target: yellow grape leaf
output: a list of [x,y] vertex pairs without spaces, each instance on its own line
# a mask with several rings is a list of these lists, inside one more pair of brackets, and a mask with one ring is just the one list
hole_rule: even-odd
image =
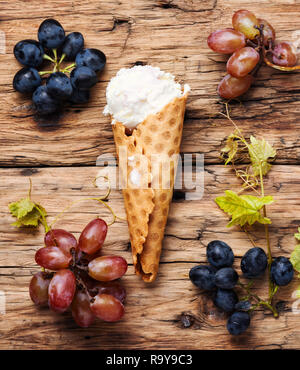
[[254,176],[260,176],[260,167],[262,171],[262,175],[266,175],[270,169],[271,165],[268,161],[273,160],[276,155],[276,150],[264,139],[260,139],[262,140],[257,139],[253,136],[251,136],[250,139],[251,144],[249,144],[248,149],[252,167]]
[[274,200],[272,196],[266,196],[261,198],[249,195],[239,195],[234,192],[230,190],[225,191],[225,196],[216,197],[215,201],[222,210],[230,215],[232,218],[227,227],[238,225],[242,226],[246,224],[252,225],[253,223],[258,222],[262,224],[270,224],[271,220],[268,218],[263,216],[260,211],[264,205],[271,204]]
[[37,227],[42,218],[47,216],[46,210],[40,205],[31,201],[29,198],[24,198],[16,202],[9,204],[9,209],[12,215],[18,219],[11,225],[19,227],[26,226],[30,226]]
[[298,229],[298,233],[295,233],[294,235],[296,239],[300,241],[300,226]]
[[291,262],[294,268],[297,272],[300,272],[300,245],[297,245],[292,253],[290,258],[290,262]]
[[230,162],[232,162],[237,153],[238,149],[238,142],[234,134],[232,134],[228,136],[225,147],[221,149],[222,156],[224,156],[225,153],[227,157],[226,159],[225,164],[226,165]]

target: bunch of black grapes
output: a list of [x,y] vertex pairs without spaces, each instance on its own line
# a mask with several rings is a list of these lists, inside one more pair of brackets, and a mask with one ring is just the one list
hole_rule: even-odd
[[[230,313],[227,323],[227,329],[231,335],[240,335],[250,326],[250,314],[254,307],[250,300],[239,300],[238,296],[234,289],[238,282],[239,278],[238,274],[232,267],[234,260],[234,255],[230,246],[223,241],[213,240],[207,246],[207,259],[210,265],[199,265],[192,268],[189,274],[190,279],[195,285],[201,289],[214,291],[214,296],[213,301],[216,306],[225,312]],[[257,246],[248,250],[242,258],[241,263],[241,269],[244,277],[251,279],[262,275],[268,266],[268,259],[265,251]],[[273,260],[270,270],[270,276],[273,283],[278,286],[286,286],[292,279],[294,274],[291,262],[285,257],[278,257]]]
[[[46,19],[41,24],[38,31],[38,41],[28,39],[20,41],[14,46],[14,54],[16,58],[24,67],[15,74],[13,81],[13,88],[19,92],[32,95],[32,99],[36,110],[40,115],[47,115],[61,110],[65,103],[84,103],[88,102],[90,95],[90,88],[94,86],[97,82],[97,73],[104,69],[106,62],[106,57],[104,53],[98,49],[84,48],[84,39],[82,34],[78,32],[72,32],[66,36],[63,28],[59,22],[53,19]],[[41,71],[38,70],[42,65],[45,60],[50,61],[53,65],[53,70]],[[61,66],[63,61],[72,61],[73,63],[65,67]],[[46,80],[42,76],[47,76]]]

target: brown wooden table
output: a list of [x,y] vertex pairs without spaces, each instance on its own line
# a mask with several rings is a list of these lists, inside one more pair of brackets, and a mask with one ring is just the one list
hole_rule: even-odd
[[[299,283],[296,279],[288,288],[281,289],[276,297],[281,311],[280,318],[275,320],[268,311],[260,310],[254,314],[250,328],[242,337],[231,338],[225,328],[226,316],[214,307],[209,296],[197,290],[188,279],[189,268],[205,260],[205,247],[212,239],[220,239],[230,243],[236,255],[235,266],[239,271],[240,258],[251,246],[245,234],[237,228],[226,229],[227,218],[212,201],[227,188],[238,189],[239,183],[230,168],[224,168],[219,158],[219,152],[225,138],[232,130],[231,124],[219,114],[224,108],[216,93],[216,86],[225,73],[225,59],[209,50],[206,44],[206,38],[210,32],[219,28],[230,27],[231,17],[235,10],[246,8],[269,20],[277,30],[278,39],[289,40],[294,38],[300,22],[300,2],[296,0],[229,0],[159,0],[29,1],[0,1],[0,29],[6,35],[6,54],[0,56],[0,177],[0,218],[0,289],[6,293],[6,315],[0,315],[0,349],[255,349],[300,348],[300,316],[292,312],[292,293]],[[97,321],[89,330],[76,327],[69,312],[58,316],[47,309],[37,309],[30,300],[28,292],[29,277],[39,269],[34,260],[35,251],[43,245],[43,231],[19,230],[11,226],[13,220],[8,211],[7,204],[27,194],[29,176],[33,182],[33,197],[47,208],[50,220],[73,200],[98,195],[101,191],[93,188],[92,181],[99,169],[95,165],[97,155],[115,152],[110,123],[101,113],[105,104],[105,89],[108,81],[120,68],[133,66],[137,62],[152,64],[176,75],[181,82],[189,83],[192,90],[188,101],[182,147],[182,153],[205,153],[205,191],[203,199],[198,201],[185,201],[177,191],[171,208],[158,279],[153,285],[145,285],[133,272],[127,227],[126,223],[119,221],[110,228],[104,250],[105,254],[116,253],[122,255],[130,262],[129,270],[123,280],[128,292],[125,318],[115,325]],[[233,104],[232,116],[247,135],[252,134],[263,136],[277,148],[278,154],[275,164],[267,179],[267,190],[277,201],[268,208],[273,222],[270,229],[273,254],[289,256],[295,245],[293,235],[300,223],[300,203],[299,199],[300,171],[299,73],[286,74],[264,67],[260,71],[254,87],[242,100],[242,104]],[[13,57],[12,49],[18,40],[36,38],[38,26],[47,17],[57,18],[68,32],[79,31],[85,35],[86,46],[100,48],[107,56],[107,66],[92,94],[90,104],[68,109],[59,120],[41,121],[36,119],[31,110],[31,102],[12,89],[12,78],[20,67]],[[87,222],[98,215],[109,218],[109,212],[88,201],[71,208],[57,225],[78,235]],[[124,216],[123,202],[120,192],[115,190],[110,196],[110,205]],[[255,226],[255,242],[265,248],[263,227]],[[255,283],[255,291],[266,297],[267,285],[261,279]],[[192,324],[184,328],[187,316]]]

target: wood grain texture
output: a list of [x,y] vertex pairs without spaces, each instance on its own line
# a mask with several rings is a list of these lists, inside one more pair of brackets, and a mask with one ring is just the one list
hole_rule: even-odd
[[[109,120],[101,114],[105,104],[105,89],[108,81],[122,66],[129,67],[138,62],[153,64],[176,75],[179,81],[189,83],[192,90],[188,100],[182,151],[204,153],[206,163],[217,163],[220,144],[225,136],[231,132],[232,126],[219,114],[224,108],[216,93],[217,84],[225,74],[225,57],[217,55],[208,49],[206,42],[207,34],[216,29],[230,26],[233,10],[246,7],[267,18],[276,28],[278,39],[292,40],[297,38],[300,19],[300,5],[298,1],[242,1],[188,0],[76,1],[47,1],[44,5],[36,0],[27,3],[24,11],[24,1],[0,1],[1,30],[6,34],[6,55],[1,55],[0,76],[0,166],[77,165],[93,165],[98,154],[115,152]],[[108,59],[107,66],[92,94],[92,99],[86,106],[72,107],[61,117],[43,122],[33,115],[30,100],[12,90],[12,78],[20,67],[12,54],[14,44],[22,38],[35,38],[38,27],[45,16],[54,17],[62,22],[67,32],[78,30],[84,34],[87,46],[103,49]],[[296,118],[299,112],[299,93],[300,73],[285,74],[263,66],[252,89],[242,99],[242,105],[235,104],[232,114],[247,134],[254,132],[267,136],[278,149],[278,163],[299,164],[300,157],[299,128],[299,123]]]
[[[238,183],[230,169],[220,165],[219,152],[225,138],[232,130],[232,125],[218,113],[225,109],[216,92],[216,88],[225,71],[226,58],[209,51],[205,39],[213,30],[230,26],[231,16],[235,10],[246,8],[267,19],[275,26],[278,39],[295,41],[299,36],[300,4],[298,0],[100,0],[74,1],[70,0],[28,1],[17,0],[13,2],[0,0],[0,32],[6,36],[6,53],[0,55],[0,290],[6,293],[7,311],[5,316],[0,315],[0,349],[259,349],[288,348],[299,349],[300,337],[299,315],[292,313],[292,293],[298,285],[296,280],[287,288],[280,290],[276,299],[281,312],[277,321],[267,311],[259,310],[253,317],[250,330],[239,338],[231,338],[225,328],[226,316],[214,307],[209,296],[193,287],[188,278],[189,269],[196,264],[205,262],[205,247],[213,238],[228,241],[236,253],[235,267],[239,270],[240,258],[251,245],[245,234],[237,228],[226,229],[227,218],[212,201],[226,189],[238,187]],[[185,201],[183,191],[175,191],[166,233],[158,280],[153,286],[146,285],[134,275],[132,263],[123,281],[128,291],[125,317],[119,324],[110,324],[97,321],[91,329],[81,329],[75,325],[70,314],[56,315],[47,310],[38,310],[29,299],[28,286],[31,275],[38,270],[34,260],[35,251],[43,244],[43,231],[18,230],[10,225],[12,221],[7,208],[8,203],[26,195],[29,176],[33,179],[33,197],[47,208],[50,221],[72,201],[102,193],[90,183],[100,169],[94,167],[98,154],[115,153],[110,121],[101,114],[105,104],[105,88],[110,78],[122,67],[132,66],[137,63],[152,64],[176,75],[180,82],[189,83],[192,89],[187,106],[182,146],[182,153],[204,153],[206,165],[204,195],[199,201]],[[293,235],[300,223],[299,190],[300,186],[299,91],[300,73],[287,74],[264,67],[260,71],[253,88],[241,100],[242,104],[233,102],[232,115],[246,135],[253,134],[264,137],[277,148],[278,156],[267,181],[266,191],[274,195],[276,202],[267,209],[273,221],[271,227],[271,241],[274,254],[289,256],[295,245]],[[85,35],[86,46],[98,48],[104,51],[108,59],[106,68],[92,92],[91,102],[87,105],[67,108],[63,116],[44,121],[34,115],[30,100],[12,90],[12,78],[20,67],[13,57],[13,47],[19,39],[36,38],[37,27],[46,17],[53,17],[60,21],[68,32],[79,31]],[[87,222],[98,215],[111,219],[108,211],[89,200],[69,210],[56,226],[68,229],[77,236]],[[131,261],[127,224],[119,221],[110,228],[104,250],[105,254],[117,253]],[[109,204],[124,217],[123,200],[119,191],[112,191]],[[263,227],[255,226],[251,233],[257,245],[265,247]],[[267,287],[263,278],[255,282],[255,291],[262,296],[266,295]],[[189,319],[191,326],[185,329],[183,323]]]
[[[38,231],[18,230],[10,225],[12,220],[7,210],[7,204],[27,192],[29,174],[32,178],[34,199],[44,205],[49,213],[49,221],[72,201],[100,194],[100,190],[93,187],[91,180],[99,173],[96,167],[24,169],[1,169],[0,174],[2,181],[0,190],[4,200],[0,207],[0,263],[1,289],[7,293],[7,313],[0,323],[0,348],[89,348],[108,349],[129,348],[144,349],[148,348],[163,349],[264,348],[299,348],[300,331],[299,317],[290,310],[294,300],[291,296],[297,285],[296,279],[289,287],[280,289],[276,300],[282,311],[279,319],[275,320],[268,312],[261,310],[254,314],[250,330],[238,339],[231,338],[225,329],[226,316],[213,306],[210,296],[193,287],[188,278],[189,269],[198,263],[206,263],[205,248],[208,242],[214,239],[220,239],[228,242],[236,253],[235,266],[239,272],[240,258],[251,245],[245,234],[237,228],[226,229],[227,218],[212,201],[230,186],[237,190],[239,185],[229,168],[215,165],[205,167],[205,191],[202,199],[197,201],[184,201],[179,191],[175,192],[167,227],[158,279],[154,285],[149,286],[135,276],[132,265],[127,226],[125,222],[119,221],[110,227],[103,253],[108,254],[115,253],[123,256],[130,262],[129,271],[122,280],[127,289],[126,314],[121,323],[109,324],[98,321],[90,329],[80,329],[73,323],[70,313],[56,315],[47,310],[39,310],[31,302],[28,295],[28,285],[31,274],[39,270],[34,261],[34,252],[44,244],[42,228]],[[270,229],[272,247],[275,255],[289,256],[295,244],[293,234],[300,223],[300,203],[294,189],[300,185],[300,167],[276,165],[268,177],[266,193],[274,195],[276,201],[268,210],[273,222]],[[98,215],[109,220],[110,214],[92,201],[85,201],[72,207],[56,225],[71,231],[78,237],[79,232],[88,221]],[[123,201],[119,191],[114,190],[108,203],[124,217]],[[255,226],[251,232],[258,246],[265,247],[263,227]],[[266,297],[267,287],[264,277],[256,282],[254,291],[261,296]],[[185,314],[192,322],[191,327],[185,329],[182,322]]]

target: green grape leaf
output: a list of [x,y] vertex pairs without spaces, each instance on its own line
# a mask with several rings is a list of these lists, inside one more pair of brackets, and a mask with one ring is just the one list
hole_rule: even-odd
[[252,225],[253,223],[258,222],[262,224],[271,224],[271,220],[268,218],[263,216],[260,211],[264,205],[271,204],[274,200],[272,196],[266,196],[261,198],[249,195],[239,195],[234,192],[230,190],[225,191],[225,196],[216,197],[215,201],[220,208],[225,212],[229,214],[232,218],[226,227],[230,227],[234,225],[238,225],[242,226],[246,224]]
[[37,227],[39,224],[39,222],[43,222],[43,217],[46,218],[47,214],[46,210],[40,205],[31,201],[29,197],[28,198],[24,198],[18,201],[9,204],[9,209],[12,215],[18,219],[11,225],[19,227],[26,226],[30,226]]
[[23,198],[16,202],[14,202],[9,204],[9,209],[11,213],[14,217],[21,218],[25,216],[32,211],[35,205],[29,198]]
[[263,176],[267,174],[271,168],[271,164],[268,162],[276,157],[276,150],[264,139],[260,139],[262,140],[256,139],[253,135],[250,138],[250,144],[248,145],[248,149],[254,176],[260,176],[260,168]]
[[294,268],[297,272],[300,272],[300,245],[297,245],[292,253],[290,258],[290,262],[291,262]]
[[300,241],[300,226],[298,229],[298,233],[295,233],[294,235],[296,239]]

